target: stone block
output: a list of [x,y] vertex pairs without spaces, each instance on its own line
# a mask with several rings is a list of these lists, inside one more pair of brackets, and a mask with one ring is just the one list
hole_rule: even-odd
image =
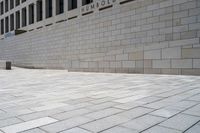
[[173,32],[183,32],[188,31],[188,25],[183,25],[181,26],[177,26],[173,27]]
[[129,60],[140,60],[144,59],[144,52],[143,51],[139,52],[129,53]]
[[197,36],[197,31],[195,30],[192,31],[184,32],[181,33],[181,39],[187,39],[196,38]]
[[123,61],[122,63],[122,67],[125,68],[135,68],[136,64],[135,61]]
[[144,60],[144,68],[152,68],[152,60]]
[[151,68],[170,68],[171,65],[170,60],[152,60],[153,67]]
[[173,68],[192,68],[192,59],[175,59],[174,60],[173,59],[171,63],[172,67]]
[[116,55],[116,60],[118,61],[122,60],[120,61],[124,60],[128,60],[128,54],[119,54],[121,55]]
[[200,8],[192,8],[194,9],[189,9],[189,16],[193,16],[198,15],[200,14]]
[[145,74],[160,74],[161,73],[161,69],[159,68],[145,68],[144,71]]
[[174,69],[170,68],[168,69],[161,69],[161,73],[163,74],[167,74],[180,75],[181,73],[181,69]]
[[192,39],[188,39],[180,40],[170,41],[169,44],[170,47],[177,46],[181,46],[193,44],[199,44],[199,38],[194,38]]
[[161,50],[153,50],[149,51],[145,51],[144,54],[144,59],[161,59]]
[[200,68],[200,59],[194,59],[193,62],[193,68]]
[[137,60],[139,61],[135,61],[136,65],[135,67],[138,68],[143,68],[143,62],[145,61],[141,60]]
[[200,28],[200,23],[192,23],[194,24],[189,24],[189,30],[199,30]]
[[191,16],[189,17],[181,18],[181,24],[188,24],[195,23],[197,21],[197,17],[195,16]]
[[181,47],[171,47],[173,48],[168,48],[162,49],[162,59],[178,58],[181,58]]
[[182,51],[182,58],[200,58],[200,48],[183,48]]

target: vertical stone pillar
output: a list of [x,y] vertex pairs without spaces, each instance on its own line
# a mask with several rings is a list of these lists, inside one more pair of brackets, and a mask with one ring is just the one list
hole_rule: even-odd
[[22,9],[18,10],[20,11],[20,28],[22,28]]
[[64,12],[66,13],[68,10],[68,0],[64,0]]
[[28,27],[29,24],[29,10],[28,5],[24,8],[26,8],[26,23]]
[[14,31],[16,28],[16,12],[14,12]]
[[52,0],[52,17],[56,16],[56,0]]
[[42,7],[43,5],[42,10],[42,15],[44,21],[46,18],[46,0],[42,0]]
[[37,21],[37,1],[34,1],[34,23],[38,22]]

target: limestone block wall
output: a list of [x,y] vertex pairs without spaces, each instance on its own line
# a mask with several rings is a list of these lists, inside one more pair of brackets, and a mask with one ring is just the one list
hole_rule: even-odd
[[26,33],[17,36],[6,38],[0,41],[0,59],[8,60],[12,60],[15,65],[25,67],[45,68],[56,69],[66,69],[70,71],[110,72],[161,74],[200,75],[200,0],[137,0],[125,3],[120,2],[124,0],[118,0],[112,7],[102,10],[95,10],[92,14],[80,15],[76,18],[35,29]]

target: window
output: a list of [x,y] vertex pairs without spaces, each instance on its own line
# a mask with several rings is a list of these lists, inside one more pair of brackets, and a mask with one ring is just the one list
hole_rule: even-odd
[[22,27],[25,27],[27,24],[27,12],[26,8],[23,8],[22,11]]
[[0,13],[1,15],[4,14],[4,3],[2,1],[0,5],[1,11]]
[[20,27],[20,11],[17,11],[16,14],[16,29],[19,29]]
[[64,0],[56,0],[56,15],[64,13]]
[[34,4],[30,4],[32,5],[29,5],[29,24],[33,24],[34,22]]
[[20,0],[16,0],[16,6],[20,5]]
[[1,22],[1,35],[4,34],[4,19],[2,19]]
[[26,0],[22,0],[22,4],[24,2],[26,2]]
[[52,17],[52,0],[46,0],[46,18]]
[[77,8],[77,0],[68,0],[68,10],[72,10]]
[[82,0],[82,4],[83,6],[89,4],[93,2],[93,0]]
[[37,3],[37,21],[41,21],[43,18],[43,13],[42,11],[43,9],[42,10],[43,6],[42,0],[38,0]]
[[9,7],[9,5],[8,0],[5,0],[5,12],[7,12]]
[[6,17],[5,20],[5,33],[9,32],[9,17]]
[[13,9],[14,7],[14,0],[10,0],[10,9]]
[[13,31],[14,29],[14,14],[11,14],[10,17],[10,30]]

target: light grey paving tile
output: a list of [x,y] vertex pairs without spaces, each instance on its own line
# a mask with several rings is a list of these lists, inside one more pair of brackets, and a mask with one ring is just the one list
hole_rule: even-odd
[[118,126],[111,128],[100,133],[140,133],[138,131],[127,128]]
[[187,110],[182,113],[193,115],[200,116],[200,104],[199,104],[195,106],[190,108]]
[[160,109],[150,113],[152,115],[163,117],[164,117],[168,118],[173,116],[174,115],[178,114],[180,111],[172,109],[166,109],[162,108],[164,109]]
[[121,109],[127,110],[140,106],[144,104],[137,102],[127,102],[129,103],[120,104],[113,107],[115,107]]
[[77,128],[73,128],[59,133],[92,133],[88,131],[81,128],[75,127]]
[[106,97],[104,98],[98,99],[91,101],[90,102],[90,103],[97,104],[106,102],[110,102],[114,99],[116,98],[110,97]]
[[200,94],[193,96],[187,100],[197,101],[200,102]]
[[57,114],[50,116],[52,117],[59,120],[62,120],[70,118],[75,117],[86,114],[92,111],[88,110],[89,109],[78,109],[76,110],[70,111]]
[[17,118],[7,118],[9,119],[0,120],[0,128],[3,127],[11,125],[18,123],[23,122],[23,121]]
[[87,107],[87,109],[91,110],[95,110],[93,111],[98,110],[99,110],[111,107],[116,105],[119,103],[113,102],[105,102],[107,103],[103,103],[95,105],[94,105]]
[[1,128],[0,128],[3,132],[8,133],[15,133],[31,129],[41,126],[56,122],[58,120],[54,119],[53,119],[49,117],[46,117],[42,118],[30,121],[17,124]]
[[175,108],[180,110],[189,108],[197,104],[197,102],[191,101],[182,101],[175,103],[170,106],[170,107]]
[[197,124],[193,126],[184,133],[199,133],[200,131],[200,124]]
[[179,130],[184,131],[191,126],[200,120],[200,117],[197,117],[189,115],[181,114],[179,114],[159,124],[160,125],[162,126],[171,128]]
[[154,102],[162,99],[163,98],[157,97],[149,96],[151,97],[146,97],[141,99],[135,100],[138,102],[145,104]]
[[131,119],[141,116],[150,112],[154,110],[151,109],[142,107],[136,107],[138,108],[134,108],[130,110],[122,112],[123,113],[119,113],[120,116],[125,117]]
[[89,118],[83,117],[80,116],[80,117],[71,118],[63,121],[61,121],[51,124],[44,126],[43,126],[40,128],[50,133],[60,132],[74,127],[79,126],[85,123],[87,123],[91,121]]
[[46,133],[46,132],[38,128],[34,128],[36,129],[33,129],[21,132],[19,133]]
[[53,109],[55,110],[50,110],[38,112],[36,112],[29,114],[18,116],[18,118],[23,119],[21,120],[27,121],[40,118],[42,117],[46,117],[51,115],[63,112],[64,111]]
[[132,96],[119,99],[115,100],[114,101],[114,102],[123,103],[132,102],[145,97],[145,95],[134,95],[136,96]]
[[152,128],[148,129],[141,133],[183,133],[180,131],[176,130],[164,127],[160,126],[153,126]]
[[129,119],[122,117],[121,117],[119,115],[115,115],[101,119],[85,124],[80,127],[90,131],[95,132],[99,132],[112,127],[117,125],[121,123],[123,123],[129,120]]
[[114,108],[106,108],[108,109],[101,110],[96,112],[90,113],[84,116],[91,118],[96,119],[98,119],[112,115],[117,113],[122,112],[122,110]]
[[43,111],[57,108],[62,107],[67,105],[63,103],[55,103],[53,104],[46,105],[44,106],[31,108],[31,110],[38,111]]
[[164,118],[150,115],[146,115],[135,119],[123,124],[122,126],[133,129],[139,131],[139,132],[144,130],[163,121],[164,120],[166,119]]

